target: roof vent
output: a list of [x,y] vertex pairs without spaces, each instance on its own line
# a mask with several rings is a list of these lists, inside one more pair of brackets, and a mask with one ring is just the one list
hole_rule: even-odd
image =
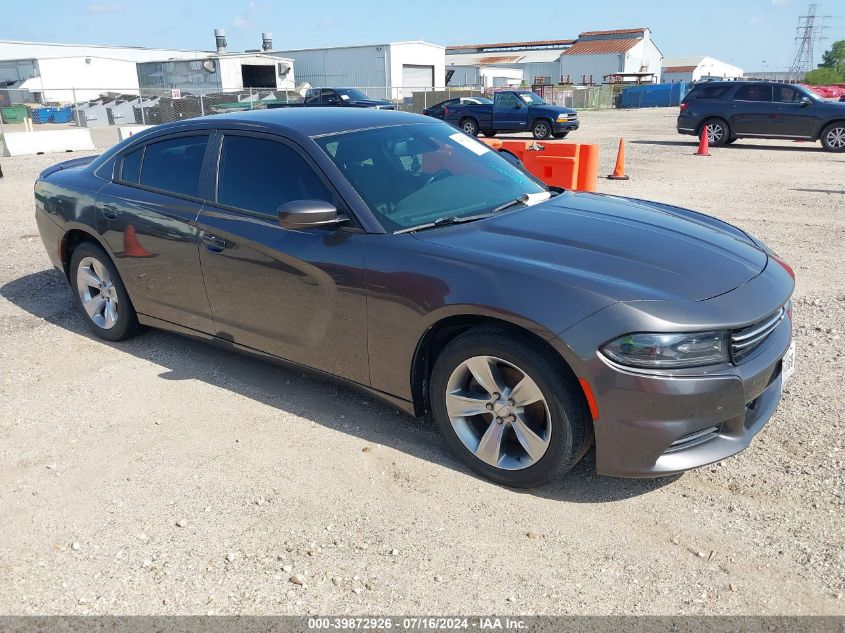
[[272,50],[273,45],[272,38],[272,34],[269,32],[262,32],[262,50],[265,52]]
[[218,54],[225,54],[227,50],[227,43],[224,29],[216,28],[214,31],[216,43],[216,49]]

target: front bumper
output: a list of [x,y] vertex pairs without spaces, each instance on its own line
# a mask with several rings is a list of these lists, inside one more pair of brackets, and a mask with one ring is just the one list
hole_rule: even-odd
[[552,127],[554,133],[559,133],[573,131],[578,129],[580,125],[578,119],[574,119],[566,122],[554,122]]
[[702,331],[721,328],[736,329],[765,317],[788,300],[794,284],[785,271],[771,261],[762,274],[739,288],[710,300],[695,302],[634,302],[614,304],[566,331],[558,341],[569,343],[565,349],[558,347],[579,378],[587,379],[598,406],[598,418],[594,421],[597,473],[623,477],[653,477],[673,474],[712,463],[742,451],[775,413],[782,391],[782,360],[792,341],[791,317],[784,318],[760,346],[739,363],[677,370],[641,370],[620,366],[596,350],[604,342],[627,331],[660,331],[670,323],[675,331]]

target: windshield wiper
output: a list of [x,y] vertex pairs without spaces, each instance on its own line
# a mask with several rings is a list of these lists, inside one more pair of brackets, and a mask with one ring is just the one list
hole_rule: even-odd
[[490,213],[486,213],[480,215],[464,217],[442,217],[437,219],[432,222],[422,224],[398,230],[393,233],[398,234],[418,231],[443,226],[466,223],[486,218],[493,214]]
[[497,213],[517,205],[522,205],[529,206],[548,199],[551,197],[551,192],[546,191],[534,194],[528,193],[523,194],[517,198],[501,205],[493,209],[492,213]]

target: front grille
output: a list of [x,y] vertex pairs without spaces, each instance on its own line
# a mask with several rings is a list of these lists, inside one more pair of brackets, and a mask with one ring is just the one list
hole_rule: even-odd
[[674,441],[665,452],[667,453],[692,447],[710,440],[717,436],[719,432],[719,426],[710,426],[682,437]]
[[734,363],[741,361],[757,348],[777,327],[785,316],[785,308],[781,307],[777,312],[769,316],[764,319],[742,329],[736,330],[731,333],[731,352]]

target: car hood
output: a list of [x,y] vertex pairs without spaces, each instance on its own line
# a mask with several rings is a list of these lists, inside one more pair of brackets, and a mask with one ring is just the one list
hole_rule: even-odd
[[392,102],[384,100],[370,99],[361,99],[359,100],[350,100],[350,103],[360,106],[372,107],[376,106],[385,105],[392,105]]
[[545,105],[532,106],[532,110],[535,112],[540,112],[555,116],[561,114],[576,115],[577,113],[575,110],[559,106],[548,104],[543,104]]
[[708,216],[644,201],[594,194],[566,192],[542,203],[467,224],[447,226],[417,233],[416,238],[429,243],[472,252],[480,256],[503,260],[524,267],[526,274],[539,274],[555,280],[559,274],[562,284],[580,286],[599,292],[616,301],[647,300],[705,300],[737,288],[760,274],[767,264],[767,255],[739,230]]

